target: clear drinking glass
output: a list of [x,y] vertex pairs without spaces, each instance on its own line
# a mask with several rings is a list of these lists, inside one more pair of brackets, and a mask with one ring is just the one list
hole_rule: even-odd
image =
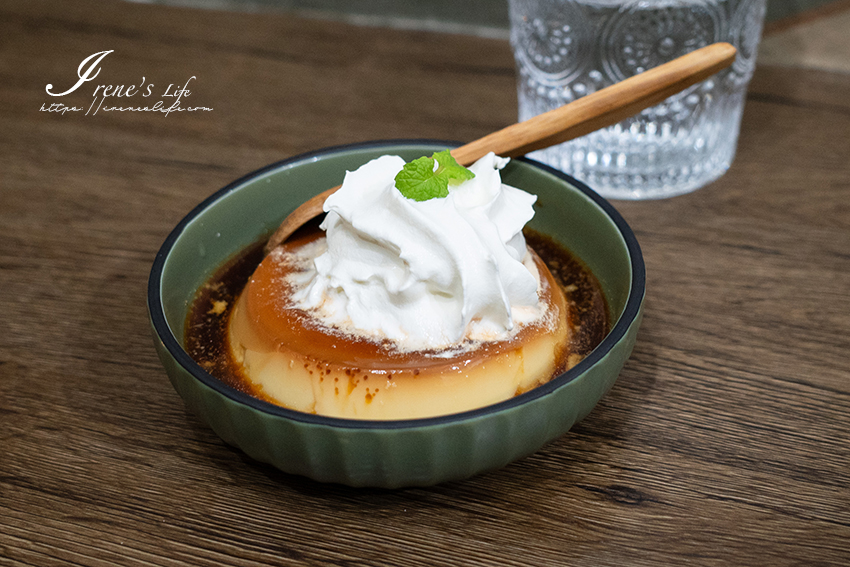
[[605,197],[619,199],[661,198],[693,191],[720,177],[729,167],[734,157],[748,82],[752,76],[766,8],[766,0],[510,0],[511,38],[518,69],[519,120],[524,120],[719,40],[730,42],[739,50],[734,65],[630,119],[575,140],[530,155],[587,183]]

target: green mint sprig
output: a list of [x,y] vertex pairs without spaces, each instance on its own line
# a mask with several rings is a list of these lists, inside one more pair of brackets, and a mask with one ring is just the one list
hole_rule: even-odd
[[[458,163],[448,150],[433,153],[432,157],[422,157],[405,164],[402,170],[395,176],[395,187],[406,197],[418,201],[424,201],[435,198],[442,198],[448,196],[448,184],[456,185],[470,179],[474,178],[474,173]],[[437,165],[435,170],[435,160]]]

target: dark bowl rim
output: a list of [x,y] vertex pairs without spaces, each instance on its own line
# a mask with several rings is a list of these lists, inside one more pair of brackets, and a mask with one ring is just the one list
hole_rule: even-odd
[[424,428],[468,421],[509,410],[546,396],[576,379],[608,354],[623,337],[639,314],[645,291],[645,266],[640,247],[634,234],[624,219],[610,203],[586,185],[567,174],[527,157],[514,158],[562,179],[583,193],[598,206],[615,224],[626,244],[632,268],[632,280],[626,305],[614,327],[597,347],[577,365],[546,383],[520,395],[498,403],[463,412],[432,417],[403,420],[365,420],[330,417],[291,410],[259,399],[230,387],[206,371],[190,357],[173,334],[165,317],[160,290],[160,285],[166,258],[185,227],[213,203],[249,181],[276,169],[322,156],[328,156],[353,150],[368,149],[397,145],[457,147],[459,142],[433,139],[385,139],[332,146],[300,154],[271,164],[244,175],[212,194],[184,216],[167,237],[155,257],[149,278],[147,298],[149,315],[157,336],[177,363],[199,382],[232,400],[267,414],[306,424],[347,429],[379,429],[383,430]]

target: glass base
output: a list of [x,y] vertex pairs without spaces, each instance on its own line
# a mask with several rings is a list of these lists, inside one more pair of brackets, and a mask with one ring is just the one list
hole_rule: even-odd
[[735,92],[719,101],[715,98],[695,112],[683,113],[688,118],[682,119],[678,116],[659,116],[655,108],[645,111],[637,116],[563,144],[528,154],[532,158],[563,171],[584,182],[604,197],[612,199],[657,199],[688,193],[707,185],[720,177],[728,170],[734,157],[743,107],[743,92]]
[[679,165],[662,168],[618,168],[616,164],[618,157],[621,164],[629,158],[624,153],[587,149],[589,145],[584,139],[529,154],[529,157],[565,172],[588,185],[599,194],[608,199],[634,200],[667,198],[692,192],[709,184],[721,177],[730,167],[735,151],[735,141],[729,146],[725,147],[722,155],[711,156],[706,159],[688,159],[694,157],[685,151],[679,159],[671,159],[665,163],[674,163]]

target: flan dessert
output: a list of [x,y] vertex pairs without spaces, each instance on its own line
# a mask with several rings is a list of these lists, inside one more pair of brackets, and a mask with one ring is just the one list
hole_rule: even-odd
[[563,364],[569,339],[564,296],[539,258],[534,255],[533,266],[541,273],[540,294],[546,313],[526,324],[517,324],[515,332],[497,340],[466,340],[455,346],[414,350],[405,350],[389,340],[375,338],[330,325],[309,312],[297,307],[294,285],[307,271],[304,260],[312,255],[308,252],[323,248],[321,240],[300,246],[293,242],[276,250],[261,263],[234,307],[230,323],[230,343],[234,360],[241,366],[253,384],[275,402],[295,410],[337,417],[373,419],[409,419],[454,413],[496,403],[528,390],[550,379]]
[[[222,346],[231,371],[246,392],[293,410],[341,418],[381,420],[417,419],[467,411],[503,401],[544,383],[576,363],[584,354],[576,350],[581,311],[563,281],[557,281],[542,259],[526,244],[522,228],[532,218],[535,196],[501,183],[499,171],[508,161],[491,154],[472,165],[460,181],[449,179],[447,191],[437,198],[404,195],[399,188],[407,164],[397,156],[382,156],[347,174],[341,189],[325,202],[326,217],[319,230],[292,239],[263,258],[238,294],[226,301],[214,302],[206,315],[221,318]],[[595,302],[593,326],[599,329],[599,301]],[[433,157],[433,171],[444,167],[438,154]]]

